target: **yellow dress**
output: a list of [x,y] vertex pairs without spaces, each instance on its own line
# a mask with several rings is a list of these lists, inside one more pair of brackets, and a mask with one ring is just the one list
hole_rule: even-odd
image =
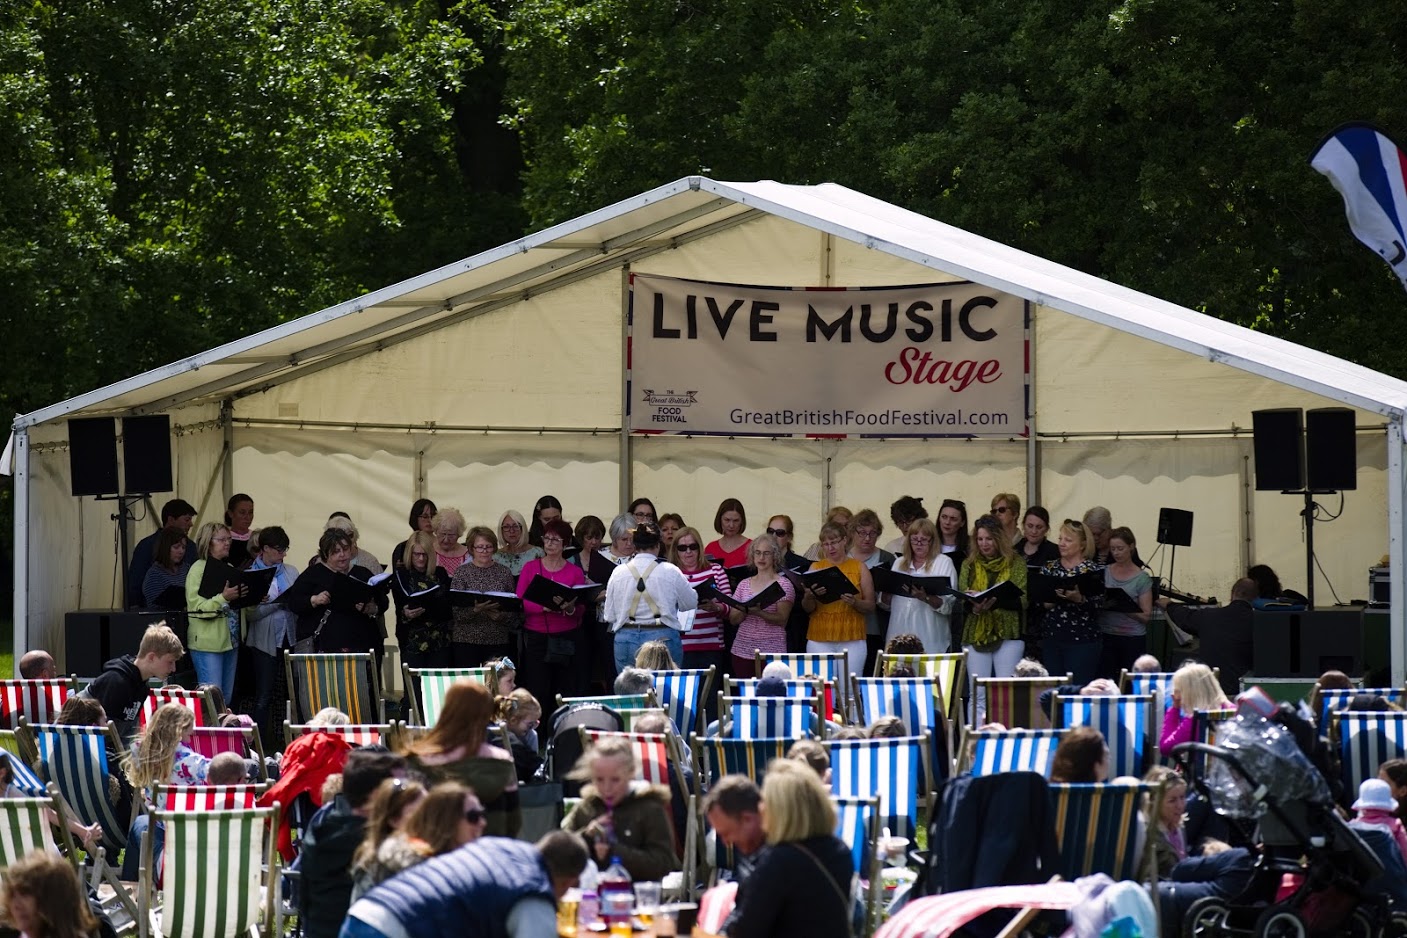
[[[833,602],[819,604],[810,615],[807,637],[809,641],[824,642],[846,642],[866,639],[865,616],[841,599]],[[842,572],[858,589],[860,585],[862,565],[858,559],[848,558],[839,565]],[[810,569],[822,569],[836,565],[825,559],[820,559]]]

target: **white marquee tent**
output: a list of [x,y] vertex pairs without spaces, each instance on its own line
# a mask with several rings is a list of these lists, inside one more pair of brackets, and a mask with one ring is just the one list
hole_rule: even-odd
[[[1177,585],[1187,592],[1225,597],[1235,574],[1251,562],[1274,565],[1287,585],[1305,591],[1300,498],[1254,491],[1250,412],[1260,408],[1346,406],[1356,409],[1358,482],[1335,522],[1316,525],[1320,601],[1365,597],[1365,571],[1387,553],[1396,572],[1403,562],[1403,428],[1407,383],[1066,268],[836,185],[796,186],[688,177],[470,258],[15,419],[5,466],[15,475],[15,648],[61,648],[64,611],[120,605],[112,503],[70,496],[66,419],[84,416],[170,414],[175,491],[215,519],[231,492],[249,492],[256,501],[255,525],[281,523],[294,539],[290,559],[301,567],[331,510],[348,510],[362,530],[362,544],[384,559],[406,532],[406,508],[421,493],[490,525],[507,506],[527,513],[539,494],[555,494],[571,519],[593,512],[608,521],[632,495],[644,494],[708,532],[718,500],[735,495],[753,510],[748,531],[760,530],[768,512],[792,515],[800,547],[813,538],[828,505],[873,506],[887,522],[887,505],[900,494],[922,495],[933,512],[944,496],[983,508],[995,491],[1014,491],[1047,506],[1056,520],[1100,503],[1141,536],[1141,553],[1149,558],[1160,506],[1194,510],[1194,543],[1177,557]],[[631,435],[624,425],[627,273],[631,271],[735,283],[861,287],[968,279],[1031,303],[1030,433],[1009,439],[815,439]],[[1404,680],[1403,580],[1391,582],[1393,680]],[[844,360],[828,374],[794,376],[797,382],[843,380]],[[136,525],[133,540],[155,529],[149,514]]]

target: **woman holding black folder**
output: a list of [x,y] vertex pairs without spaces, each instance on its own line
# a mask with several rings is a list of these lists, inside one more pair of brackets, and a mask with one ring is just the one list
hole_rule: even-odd
[[979,726],[986,722],[985,696],[976,689],[975,679],[981,677],[1012,677],[1024,651],[1022,636],[1022,610],[1027,583],[1027,570],[1024,560],[1018,557],[1002,523],[989,515],[978,518],[973,531],[974,552],[963,564],[959,579],[959,590],[965,593],[982,593],[1008,581],[1020,590],[1013,602],[1003,603],[994,595],[971,604],[964,619],[962,643],[966,657],[971,693],[974,703],[973,726]]
[[801,602],[810,615],[806,652],[813,654],[845,652],[850,667],[858,669],[864,662],[867,651],[865,614],[876,606],[876,600],[871,573],[862,563],[848,556],[848,533],[845,527],[829,521],[821,528],[819,543],[822,557],[811,567],[812,572],[836,566],[855,588],[855,592],[836,596],[822,586],[806,586]]
[[403,662],[414,669],[449,667],[451,663],[449,648],[448,595],[451,579],[436,563],[436,543],[431,534],[418,531],[409,537],[392,581],[392,599],[397,612],[396,638]]
[[[1073,674],[1073,683],[1083,686],[1093,680],[1096,675],[1102,650],[1102,638],[1096,619],[1099,597],[1086,595],[1073,583],[1070,588],[1056,590],[1053,599],[1047,602],[1041,642],[1045,665],[1052,675]],[[1099,572],[1101,568],[1094,561],[1095,541],[1082,521],[1066,519],[1061,526],[1057,543],[1060,558],[1050,562],[1042,572],[1045,576],[1072,579]]]
[[243,639],[245,628],[243,610],[232,608],[231,602],[243,596],[248,587],[227,583],[223,589],[208,596],[201,595],[201,585],[208,564],[212,562],[225,563],[230,553],[232,538],[230,528],[216,522],[208,522],[200,528],[196,540],[199,558],[192,565],[186,579],[186,607],[189,621],[188,644],[199,682],[214,684],[220,687],[227,700],[232,698],[239,645]]
[[[374,649],[379,659],[384,648],[377,618],[389,605],[385,592],[374,592],[371,598],[356,602],[352,599],[368,589],[337,579],[342,576],[365,584],[371,574],[363,567],[351,564],[356,549],[352,540],[344,531],[332,528],[324,531],[319,541],[319,564],[308,566],[285,595],[285,602],[298,616],[298,641],[313,639],[315,652],[364,652]],[[344,595],[349,598],[345,604],[339,598]]]
[[739,628],[732,647],[732,675],[741,678],[754,677],[756,651],[767,653],[783,653],[787,651],[787,625],[795,599],[795,589],[787,578],[778,575],[784,551],[772,534],[760,534],[749,545],[748,562],[757,570],[756,574],[741,581],[733,595],[741,603],[760,595],[777,583],[782,595],[766,607],[745,610],[728,608],[729,620]]
[[[911,593],[894,593],[890,599],[890,615],[886,643],[898,635],[911,634],[918,636],[927,654],[948,653],[951,643],[950,615],[955,600],[953,596],[917,590]],[[934,523],[924,517],[909,522],[901,555],[892,564],[893,571],[916,577],[946,577],[950,586],[954,586],[959,576],[949,557],[937,551],[937,531]]]
[[1134,660],[1147,651],[1147,623],[1152,613],[1152,579],[1136,560],[1136,540],[1128,527],[1117,527],[1110,532],[1109,547],[1111,562],[1104,570],[1104,581],[1106,588],[1106,605],[1097,615],[1103,644],[1099,676],[1118,680],[1121,669],[1131,668]]
[[[501,611],[496,603],[486,600],[470,606],[456,606],[453,611],[452,657],[454,668],[477,667],[492,659],[519,655],[515,635],[519,616]],[[494,532],[486,526],[475,526],[469,530],[466,540],[471,549],[471,561],[458,567],[452,578],[452,589],[480,592],[516,592],[517,580],[508,569],[493,559],[498,546]],[[549,518],[543,528],[559,523],[561,519]]]
[[[578,651],[583,642],[582,610],[574,600],[553,609],[524,598],[525,617],[521,668],[517,675],[517,683],[542,702],[545,709],[553,707],[557,696],[579,696],[585,692],[591,661]],[[518,597],[524,597],[534,579],[539,576],[566,587],[575,587],[586,583],[586,575],[580,567],[563,558],[563,548],[573,535],[570,526],[559,520],[545,525],[542,538],[544,555],[527,562],[519,576],[516,590]]]

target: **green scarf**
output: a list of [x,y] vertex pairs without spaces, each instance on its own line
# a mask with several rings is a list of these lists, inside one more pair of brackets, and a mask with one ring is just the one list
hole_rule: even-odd
[[[975,552],[970,559],[971,571],[968,587],[969,591],[980,592],[1011,578],[1011,562],[1000,554],[991,560]],[[1001,642],[1001,617],[995,608],[982,613],[969,615],[966,628],[970,644],[978,647]]]

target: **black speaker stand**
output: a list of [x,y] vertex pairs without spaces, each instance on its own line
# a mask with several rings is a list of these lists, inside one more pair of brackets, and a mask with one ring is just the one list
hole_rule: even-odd
[[1283,491],[1282,494],[1293,495],[1304,495],[1304,506],[1300,513],[1304,524],[1306,550],[1306,586],[1305,595],[1308,601],[1308,608],[1312,610],[1315,606],[1314,566],[1315,566],[1313,539],[1314,514],[1318,506],[1314,499],[1315,495],[1334,493],[1329,490],[1306,490],[1299,491]]
[[135,520],[130,508],[149,496],[147,493],[138,494],[116,495],[109,496],[105,495],[97,496],[96,501],[114,500],[118,503],[117,512],[109,517],[117,523],[119,538],[118,555],[122,602],[122,609],[131,608],[130,598],[127,594],[127,583],[130,560],[128,522]]

